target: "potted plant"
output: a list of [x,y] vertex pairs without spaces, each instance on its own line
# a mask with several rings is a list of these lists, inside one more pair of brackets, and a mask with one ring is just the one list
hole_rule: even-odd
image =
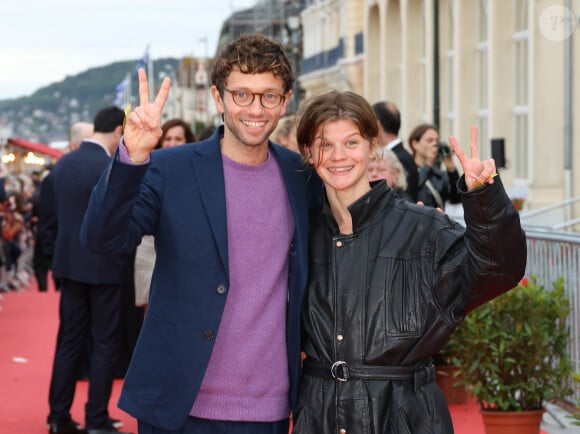
[[458,368],[463,362],[463,350],[467,336],[465,324],[462,322],[455,330],[439,353],[434,356],[433,359],[436,371],[436,381],[439,387],[442,391],[449,405],[466,404],[468,397],[468,392],[463,386],[460,378],[458,378]]
[[[505,420],[507,415],[514,411],[519,422],[531,415],[534,421],[526,422],[528,431],[520,431],[538,434],[545,402],[570,395],[571,364],[567,352],[569,329],[567,321],[570,311],[569,301],[565,293],[563,278],[556,279],[551,290],[544,289],[533,275],[529,280],[525,278],[511,291],[477,308],[464,319],[465,335],[462,357],[456,361],[463,382],[480,405],[487,433],[515,433],[512,429],[495,431],[488,424],[491,417],[498,416]],[[513,422],[491,422],[500,425]]]

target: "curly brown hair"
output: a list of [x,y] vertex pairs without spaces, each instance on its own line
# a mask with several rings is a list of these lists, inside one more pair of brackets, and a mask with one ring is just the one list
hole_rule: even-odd
[[353,121],[357,126],[362,137],[371,141],[377,137],[378,133],[378,124],[373,109],[365,98],[351,91],[341,92],[334,90],[311,98],[303,104],[298,113],[297,140],[300,151],[305,158],[309,154],[308,149],[314,144],[317,131],[320,126],[329,122],[345,119]]
[[211,78],[212,84],[216,86],[219,92],[222,96],[226,85],[226,81],[232,70],[236,68],[245,74],[255,74],[271,72],[276,76],[281,78],[284,84],[284,94],[293,88],[294,78],[290,63],[281,45],[267,38],[261,34],[243,34],[222,49],[216,61],[212,71]]

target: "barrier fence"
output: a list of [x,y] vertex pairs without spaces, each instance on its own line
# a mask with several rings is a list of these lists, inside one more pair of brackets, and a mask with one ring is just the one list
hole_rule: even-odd
[[[564,287],[570,301],[571,312],[568,320],[571,334],[569,340],[568,349],[574,372],[580,372],[580,238],[580,234],[524,226],[527,238],[527,257],[526,276],[537,275],[538,282],[547,288],[552,288],[552,283],[561,275],[564,279]],[[575,405],[580,398],[580,384],[571,379],[574,395],[566,399]]]

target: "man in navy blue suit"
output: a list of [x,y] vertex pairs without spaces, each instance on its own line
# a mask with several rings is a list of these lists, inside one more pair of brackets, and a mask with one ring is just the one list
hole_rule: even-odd
[[227,45],[218,56],[212,74],[212,96],[224,123],[208,140],[152,152],[160,135],[161,114],[170,88],[169,78],[164,81],[154,102],[149,102],[145,70],[139,70],[140,104],[128,117],[118,153],[93,192],[80,235],[90,248],[101,253],[131,252],[144,234],[154,234],[157,257],[150,292],[149,308],[125,380],[119,406],[138,419],[139,434],[288,433],[290,411],[296,405],[300,358],[300,311],[307,274],[308,223],[310,213],[317,209],[321,187],[318,177],[305,169],[300,155],[268,141],[291,97],[294,77],[282,46],[258,35],[244,35]]
[[83,353],[86,348],[87,339],[92,338],[90,359],[88,399],[85,408],[85,424],[89,434],[105,434],[118,431],[112,427],[108,415],[108,408],[114,377],[114,368],[120,349],[119,328],[123,288],[130,282],[131,258],[130,254],[106,255],[96,254],[80,243],[79,235],[81,223],[88,205],[90,193],[115,152],[122,134],[124,111],[113,106],[101,109],[94,118],[94,134],[82,141],[79,148],[61,157],[44,182],[40,200],[39,226],[45,253],[51,260],[51,267],[54,278],[59,281],[61,293],[59,312],[60,321],[49,394],[50,413],[48,417],[49,434],[85,433],[71,417],[70,412]]
[[386,149],[394,152],[403,166],[407,182],[406,192],[412,202],[416,202],[418,197],[419,181],[418,169],[412,155],[404,146],[402,140],[398,137],[401,124],[401,118],[400,113],[397,107],[394,103],[386,101],[381,101],[374,104],[372,107],[377,118],[379,130],[378,139],[380,145]]

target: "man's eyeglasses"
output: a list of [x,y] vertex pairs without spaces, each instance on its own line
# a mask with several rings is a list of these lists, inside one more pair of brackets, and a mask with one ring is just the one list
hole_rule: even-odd
[[285,96],[282,95],[275,92],[258,93],[254,93],[247,90],[232,90],[225,88],[223,89],[230,93],[235,104],[241,107],[245,107],[250,106],[253,102],[256,96],[260,96],[260,102],[263,107],[268,109],[272,109],[277,107],[281,105],[285,100]]

